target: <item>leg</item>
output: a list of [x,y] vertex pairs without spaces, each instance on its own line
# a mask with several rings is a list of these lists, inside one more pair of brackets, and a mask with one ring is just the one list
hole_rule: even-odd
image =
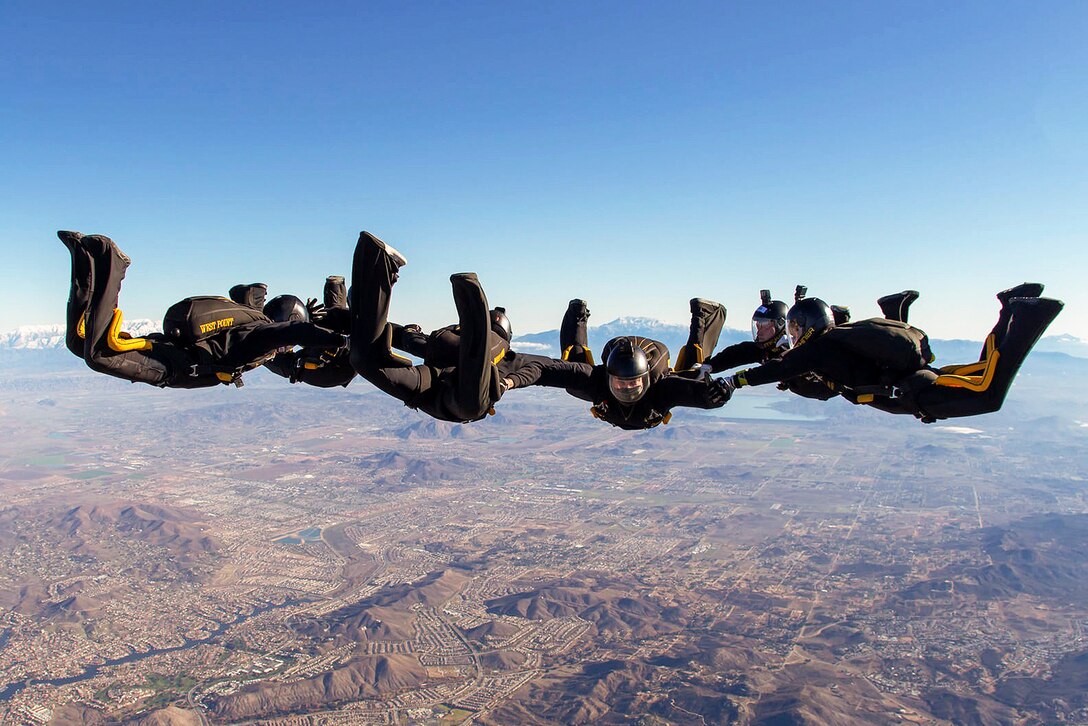
[[429,336],[423,333],[417,325],[402,326],[391,322],[392,333],[391,340],[392,347],[398,350],[404,351],[418,358],[423,359],[427,357]]
[[475,420],[486,414],[497,397],[498,381],[493,379],[493,365],[490,359],[490,317],[488,301],[475,273],[460,273],[451,276],[454,301],[457,309],[460,328],[460,340],[456,384],[447,394],[447,407],[465,421]]
[[311,323],[296,321],[248,324],[234,330],[228,330],[224,341],[222,357],[215,362],[219,365],[232,368],[244,368],[264,358],[280,348],[292,348],[296,346],[318,348],[337,349],[343,347],[344,341],[342,336]]
[[350,360],[356,371],[365,377],[368,371],[386,367],[410,367],[412,362],[393,354],[390,348],[391,330],[388,326],[388,312],[392,287],[397,279],[400,269],[406,262],[404,257],[367,232],[361,232],[355,249],[352,271],[352,286],[350,300],[351,321],[350,334],[351,343]]
[[560,334],[560,347],[562,359],[574,362],[593,364],[593,357],[588,345],[587,324],[590,314],[586,302],[579,299],[574,299],[569,302],[568,308],[561,323]]
[[996,296],[1001,306],[998,320],[984,344],[979,360],[982,361],[986,360],[992,351],[1000,346],[1008,330],[1012,313],[1009,302],[1016,298],[1038,298],[1043,292],[1044,284],[1025,282],[1000,292]]
[[884,296],[878,299],[877,302],[885,319],[907,323],[909,314],[909,308],[912,303],[920,297],[919,292],[914,290],[905,290],[899,293]]
[[351,325],[348,301],[348,290],[343,276],[334,275],[327,277],[323,291],[323,300],[325,308],[325,316],[320,324],[324,327],[346,335],[349,331]]
[[89,235],[81,238],[78,243],[91,260],[93,288],[85,321],[83,357],[92,370],[126,380],[161,385],[169,381],[173,373],[165,358],[149,350],[116,351],[110,345],[110,332],[117,306],[120,288],[130,261],[107,236]]
[[726,309],[720,303],[700,298],[690,300],[691,318],[688,341],[678,354],[674,368],[675,371],[687,370],[700,364],[709,357],[716,345],[726,318]]
[[78,232],[58,231],[58,236],[71,254],[72,262],[70,292],[67,305],[65,344],[70,351],[80,358],[84,358],[85,317],[91,301],[93,282],[93,267],[92,258],[80,243],[83,235]]
[[1064,306],[1061,301],[1044,298],[1011,298],[1008,304],[1009,323],[1000,346],[990,355],[996,355],[996,360],[991,360],[986,372],[961,382],[953,378],[938,378],[935,384],[919,392],[915,397],[919,407],[933,418],[940,419],[978,415],[999,410],[1018,371],[1032,348]]
[[404,257],[367,232],[361,232],[354,254],[349,304],[351,317],[350,334],[350,363],[357,373],[384,392],[410,405],[429,389],[431,376],[425,366],[411,366],[410,360],[394,357],[389,346],[392,330],[387,319],[392,286],[396,282],[399,270],[406,262]]
[[323,292],[324,304],[327,309],[348,309],[347,290],[344,277],[337,275],[327,276]]
[[252,283],[250,284],[239,284],[232,287],[229,291],[228,295],[231,300],[239,304],[254,308],[258,310],[263,310],[267,296],[267,285],[263,283]]

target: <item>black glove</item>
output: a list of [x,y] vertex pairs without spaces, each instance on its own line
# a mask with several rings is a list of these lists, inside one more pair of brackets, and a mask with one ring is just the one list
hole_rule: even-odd
[[721,406],[730,400],[735,387],[729,378],[720,378],[716,379],[710,379],[708,383],[709,395],[709,400],[717,406]]
[[306,307],[309,313],[311,322],[315,323],[319,323],[325,318],[327,313],[324,304],[319,303],[316,298],[309,298],[306,303]]

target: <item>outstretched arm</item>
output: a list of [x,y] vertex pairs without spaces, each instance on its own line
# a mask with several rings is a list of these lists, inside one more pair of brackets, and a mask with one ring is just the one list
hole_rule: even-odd
[[754,386],[783,381],[813,371],[816,367],[820,360],[820,352],[814,344],[810,343],[804,346],[788,350],[780,359],[773,359],[759,366],[742,371],[731,377],[735,386],[750,385]]
[[705,361],[704,365],[710,365],[710,373],[717,373],[741,366],[759,362],[762,358],[762,352],[758,344],[753,341],[746,341],[726,347]]
[[729,395],[717,381],[705,379],[691,379],[669,374],[652,385],[649,393],[654,397],[656,410],[667,411],[676,406],[681,406],[705,409],[719,408],[728,400]]
[[571,389],[588,392],[592,389],[591,379],[594,367],[585,363],[578,363],[529,354],[515,353],[512,360],[500,363],[500,374],[512,383],[511,388],[521,388],[534,385],[547,387]]

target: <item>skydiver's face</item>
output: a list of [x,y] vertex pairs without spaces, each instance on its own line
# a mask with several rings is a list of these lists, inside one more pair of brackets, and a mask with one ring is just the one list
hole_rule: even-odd
[[800,324],[796,321],[791,321],[787,324],[791,347],[793,347],[797,345],[804,331]]
[[776,340],[780,335],[780,328],[777,320],[759,319],[753,319],[752,324],[753,340],[758,343],[766,343]]
[[618,378],[613,376],[609,376],[609,387],[612,394],[619,402],[626,404],[630,404],[638,401],[645,393],[647,389],[648,380],[648,376],[641,376],[637,378]]

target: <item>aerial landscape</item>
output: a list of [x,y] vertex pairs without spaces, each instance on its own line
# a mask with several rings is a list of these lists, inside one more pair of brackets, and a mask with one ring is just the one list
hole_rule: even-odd
[[0,160],[0,726],[1088,726],[1088,3],[1076,0],[977,2],[497,2],[103,2],[0,1]]
[[635,433],[600,425],[578,401],[542,390],[512,393],[489,420],[462,426],[427,419],[359,382],[333,392],[293,385],[258,372],[242,390],[158,391],[96,376],[62,350],[7,349],[0,393],[0,711],[3,723],[535,724],[644,723],[1082,723],[1088,719],[1088,498],[1088,401],[1081,386],[1065,389],[1060,405],[1046,380],[1078,380],[1088,368],[1088,359],[1042,352],[1029,361],[1002,413],[929,426],[836,402],[808,402],[773,391],[756,406],[679,414],[667,427]]

